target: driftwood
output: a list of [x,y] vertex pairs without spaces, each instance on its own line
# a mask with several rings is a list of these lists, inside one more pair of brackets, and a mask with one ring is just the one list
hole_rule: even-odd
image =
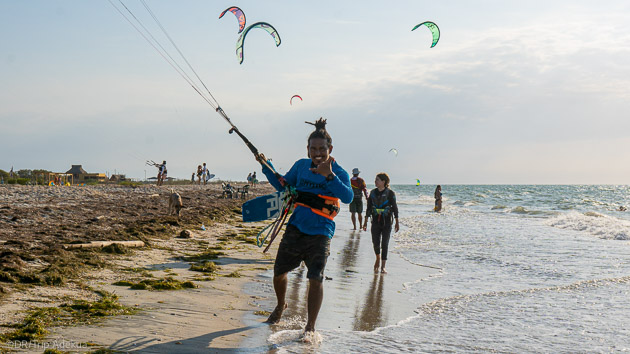
[[65,244],[62,246],[66,249],[88,248],[105,247],[113,244],[117,244],[128,247],[142,247],[145,245],[143,241],[93,241],[88,243],[72,244]]

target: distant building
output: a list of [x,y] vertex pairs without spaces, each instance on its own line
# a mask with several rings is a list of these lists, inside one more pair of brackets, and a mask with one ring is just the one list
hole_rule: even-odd
[[84,170],[81,165],[72,165],[72,168],[65,173],[73,176],[74,183],[87,183],[92,182],[103,183],[107,181],[107,176],[103,173],[89,173]]
[[127,181],[126,175],[122,174],[113,174],[109,179],[110,182],[120,182]]

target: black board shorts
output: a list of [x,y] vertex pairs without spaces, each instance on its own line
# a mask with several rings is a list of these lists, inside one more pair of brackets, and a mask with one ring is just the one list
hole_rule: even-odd
[[362,199],[360,196],[359,198],[352,199],[354,200],[350,203],[349,207],[349,211],[351,212],[355,212],[361,214],[363,211],[363,206]]
[[274,267],[274,277],[288,272],[298,267],[303,260],[308,268],[307,278],[323,281],[324,277],[324,271],[328,257],[330,253],[330,243],[331,239],[324,235],[311,235],[303,233],[297,227],[288,224],[278,249]]

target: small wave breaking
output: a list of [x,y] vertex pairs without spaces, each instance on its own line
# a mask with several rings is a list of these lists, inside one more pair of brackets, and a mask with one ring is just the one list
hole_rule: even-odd
[[626,240],[630,240],[630,221],[620,219],[595,212],[587,212],[583,213],[575,212],[571,212],[553,218],[547,221],[548,225],[558,228],[585,232],[603,239]]

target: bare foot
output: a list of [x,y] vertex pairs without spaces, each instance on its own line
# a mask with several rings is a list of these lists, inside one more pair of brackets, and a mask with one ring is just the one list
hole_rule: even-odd
[[387,274],[388,273],[385,268],[382,268],[381,271],[382,274]]
[[380,263],[380,259],[377,258],[375,263],[374,266],[374,271],[375,273],[379,273]]
[[299,340],[304,343],[312,344],[316,344],[321,341],[321,338],[317,332],[313,329],[306,329],[306,327],[304,333],[300,336]]
[[280,307],[281,306],[276,306],[276,307],[265,322],[265,323],[272,324],[277,324],[280,320],[282,316],[283,311],[289,306],[285,303],[284,306]]

